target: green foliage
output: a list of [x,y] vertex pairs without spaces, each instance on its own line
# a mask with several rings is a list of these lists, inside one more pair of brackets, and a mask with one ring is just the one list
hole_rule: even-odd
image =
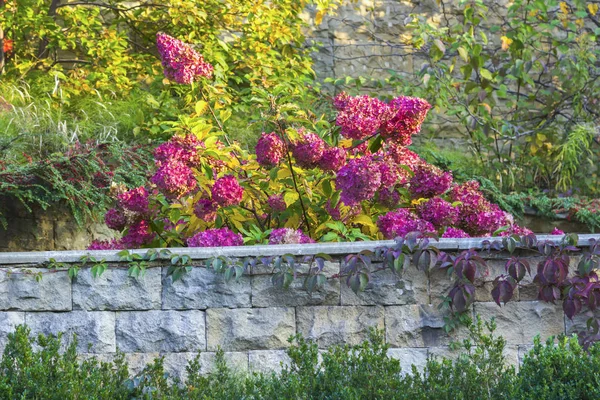
[[[7,163],[0,161],[0,194],[8,204],[8,199],[21,202],[29,211],[34,205],[45,209],[54,204],[66,204],[72,212],[77,222],[81,224],[87,218],[95,218],[102,214],[111,204],[108,194],[110,182],[127,187],[138,186],[147,179],[145,175],[150,161],[150,153],[143,147],[131,148],[119,143],[84,146],[80,145],[72,148],[65,153],[57,153],[42,161],[32,162],[27,164]],[[5,226],[6,220],[0,208],[0,223]]]
[[162,357],[157,359],[136,376],[130,377],[123,355],[119,352],[111,363],[98,362],[95,358],[77,359],[75,337],[66,347],[60,338],[39,336],[35,341],[29,337],[29,329],[21,325],[9,338],[0,366],[0,397],[8,400],[30,398],[43,400],[66,399],[286,399],[342,399],[347,400],[370,399],[442,400],[467,399],[594,399],[599,397],[599,379],[596,372],[600,364],[600,347],[592,345],[587,352],[579,345],[576,338],[560,338],[557,346],[551,338],[545,345],[536,338],[533,350],[525,356],[518,373],[504,359],[505,340],[493,334],[494,322],[484,324],[479,318],[470,328],[470,338],[457,346],[461,349],[456,360],[429,358],[422,372],[413,366],[411,371],[402,371],[398,360],[387,357],[388,346],[383,342],[383,334],[373,331],[368,341],[356,346],[336,346],[320,354],[317,345],[298,336],[289,339],[293,344],[287,351],[291,361],[279,374],[264,374],[242,375],[229,367],[221,350],[216,353],[215,368],[208,375],[201,374],[200,358],[196,357],[186,366],[187,378],[183,383],[166,374]]
[[415,16],[407,34],[407,43],[413,47],[413,56],[424,61],[417,77],[404,71],[390,71],[393,75],[383,83],[403,94],[419,96],[430,100],[440,114],[447,116],[466,141],[475,159],[472,163],[505,192],[534,187],[542,189],[565,188],[572,185],[588,193],[597,193],[597,152],[589,153],[594,144],[589,126],[598,126],[599,105],[595,100],[600,94],[600,71],[597,64],[600,52],[596,43],[600,34],[597,3],[581,1],[562,2],[558,0],[542,1],[518,0],[506,5],[477,0],[463,0],[458,2],[462,15],[453,15],[440,6],[442,17],[435,23],[422,16]]

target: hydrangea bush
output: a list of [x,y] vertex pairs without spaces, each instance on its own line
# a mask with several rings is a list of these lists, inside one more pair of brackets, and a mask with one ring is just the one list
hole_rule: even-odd
[[[358,233],[343,240],[353,240],[358,238],[391,239],[414,231],[446,237],[458,237],[523,234],[531,232],[513,223],[513,218],[483,196],[477,182],[455,183],[451,173],[430,165],[409,149],[413,135],[418,134],[431,106],[423,99],[402,96],[386,101],[366,95],[354,97],[342,92],[332,100],[337,113],[334,125],[324,118],[294,107],[284,96],[285,88],[273,88],[281,94],[264,93],[264,102],[257,98],[257,106],[265,110],[263,124],[265,131],[259,139],[254,152],[248,152],[229,140],[222,127],[222,98],[205,98],[196,105],[196,113],[173,124],[174,137],[154,150],[155,168],[146,185],[129,191],[114,186],[116,206],[107,212],[105,220],[109,227],[122,232],[122,239],[91,244],[93,249],[181,246],[200,247],[241,245],[245,242],[277,244],[305,243],[341,238],[328,233],[339,228],[338,222]],[[217,79],[212,77],[212,67],[192,46],[160,32],[157,36],[157,45],[166,78],[186,87],[220,85]]]

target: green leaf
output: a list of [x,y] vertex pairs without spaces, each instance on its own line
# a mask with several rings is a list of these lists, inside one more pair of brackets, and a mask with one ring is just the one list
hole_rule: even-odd
[[484,68],[481,68],[480,70],[480,74],[483,78],[491,81],[492,79],[493,81],[493,76],[491,72],[488,70]]

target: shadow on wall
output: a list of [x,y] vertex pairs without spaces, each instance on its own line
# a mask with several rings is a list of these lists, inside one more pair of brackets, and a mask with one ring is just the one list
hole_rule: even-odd
[[14,200],[0,197],[0,213],[8,220],[6,229],[0,225],[0,252],[21,251],[68,250],[85,249],[91,241],[95,239],[106,240],[114,237],[114,232],[107,228],[103,222],[88,222],[83,226],[78,225],[67,206],[63,205],[54,205],[45,210],[38,206],[34,206],[29,210],[19,202]]

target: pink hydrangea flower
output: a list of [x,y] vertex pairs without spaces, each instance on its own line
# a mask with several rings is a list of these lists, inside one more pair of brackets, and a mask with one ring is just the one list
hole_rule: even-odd
[[448,227],[445,231],[442,236],[442,238],[468,238],[470,237],[467,233],[460,229],[452,227]]
[[319,166],[322,170],[327,171],[331,171],[338,172],[346,162],[347,154],[345,149],[338,147],[328,147],[324,152],[322,157],[319,162]]
[[415,197],[423,197],[427,198],[443,194],[451,187],[453,179],[451,172],[445,172],[438,168],[430,164],[422,163],[414,168],[414,175],[410,181],[410,192]]
[[275,212],[282,212],[286,210],[287,206],[284,200],[283,195],[279,194],[275,194],[277,195],[272,195],[268,197],[267,202],[270,208]]
[[336,121],[337,125],[341,127],[341,135],[348,138],[360,140],[377,133],[385,116],[389,111],[388,106],[380,100],[366,95],[344,98],[339,97],[334,103],[341,108],[337,116]]
[[209,199],[200,199],[194,206],[194,215],[198,218],[206,222],[212,223],[216,220],[217,214],[218,205],[213,200]]
[[189,167],[193,167],[198,164],[199,158],[198,149],[206,146],[193,135],[189,134],[190,135],[180,136],[181,135],[174,136],[168,141],[159,145],[154,151],[154,155],[155,163],[160,166],[165,162],[172,160],[176,160],[184,163]]
[[144,220],[140,220],[129,227],[126,234],[122,237],[121,242],[125,248],[138,248],[152,241],[155,237],[155,233],[150,230],[150,227],[148,222]]
[[434,226],[430,223],[417,217],[415,214],[406,209],[397,209],[379,217],[377,224],[380,230],[386,239],[393,239],[397,237],[402,237],[411,232],[432,233],[436,231]]
[[512,236],[510,235],[526,236],[532,234],[533,232],[529,229],[525,227],[522,227],[516,224],[511,224],[507,230],[500,232],[500,236]]
[[212,77],[213,66],[205,61],[202,55],[193,49],[190,45],[163,33],[157,33],[157,48],[161,58],[165,76],[180,84],[191,84],[197,77],[202,76],[208,78]]
[[423,162],[419,155],[405,147],[398,145],[394,143],[387,143],[385,147],[384,158],[390,162],[394,163],[408,166],[412,170],[419,165],[421,165]]
[[429,200],[420,204],[416,207],[417,212],[421,218],[431,223],[438,228],[444,227],[456,224],[458,220],[459,212],[458,207],[455,207],[450,203],[438,197],[429,199]]
[[269,244],[298,244],[313,243],[314,241],[309,237],[303,234],[302,230],[298,230],[287,228],[282,228],[278,229],[274,229],[270,235]]
[[243,245],[243,239],[241,235],[232,231],[227,228],[221,228],[219,229],[209,229],[205,231],[199,232],[187,240],[188,247],[215,247],[238,246]]
[[394,141],[401,145],[406,146],[412,144],[411,136],[418,133],[425,118],[431,106],[428,102],[423,99],[412,97],[401,96],[393,99],[388,105],[390,110],[391,117],[383,121],[381,125],[381,135]]
[[556,227],[554,227],[554,228],[551,232],[550,234],[553,235],[564,235],[565,233],[565,232],[561,230]]
[[394,186],[390,187],[386,187],[382,185],[382,186],[378,192],[378,202],[383,205],[389,208],[395,208],[400,201],[400,195]]
[[377,190],[381,184],[381,173],[378,165],[372,161],[371,157],[363,157],[350,160],[347,164],[338,171],[336,179],[336,187],[341,190],[341,200],[347,205],[354,205],[364,200],[368,200],[374,197]]
[[275,133],[268,133],[270,134],[263,133],[257,143],[255,150],[257,158],[257,162],[261,165],[267,167],[272,167],[278,164],[285,153],[285,144],[281,138]]
[[174,198],[180,198],[194,190],[197,186],[197,182],[193,170],[184,163],[176,160],[171,160],[162,164],[151,178],[151,182],[155,184],[166,196]]
[[98,240],[93,240],[87,248],[87,250],[118,250],[123,249],[123,245],[120,240],[116,239],[111,239],[113,240],[106,240],[102,241]]
[[243,195],[243,188],[239,184],[236,178],[231,175],[227,175],[217,179],[212,189],[212,197],[215,202],[221,206],[224,207],[235,205],[241,202]]
[[351,97],[345,92],[340,92],[333,100],[333,104],[335,108],[339,111],[343,111],[346,108]]
[[144,214],[148,212],[149,202],[148,198],[149,194],[145,187],[139,187],[138,188],[132,189],[117,196],[118,201],[120,206],[125,209],[131,211]]
[[105,215],[104,220],[108,228],[118,231],[120,231],[124,229],[127,223],[127,219],[122,210],[114,208],[112,208],[107,211]]
[[303,134],[300,140],[293,144],[292,153],[298,165],[304,168],[313,168],[318,164],[322,157],[326,146],[324,140],[314,133],[308,132]]
[[336,221],[340,221],[341,219],[341,214],[340,205],[339,203],[334,207],[331,206],[331,200],[328,200],[325,205],[325,210],[332,219]]

